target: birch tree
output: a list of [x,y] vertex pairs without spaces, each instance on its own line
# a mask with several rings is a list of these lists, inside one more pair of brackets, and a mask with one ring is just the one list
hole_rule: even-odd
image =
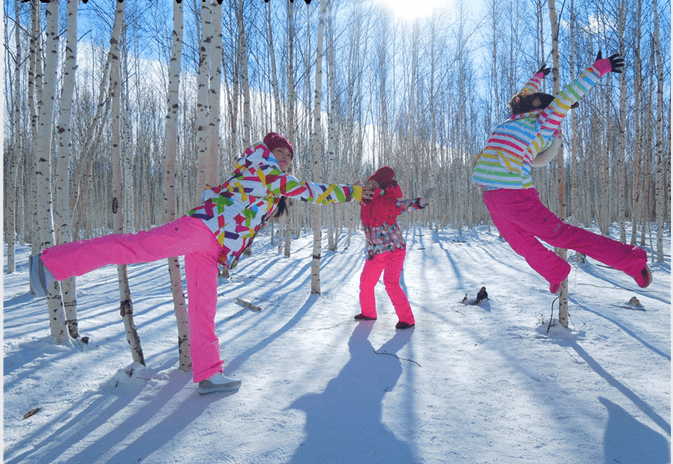
[[[654,23],[653,28],[653,38],[655,55],[656,61],[655,66],[655,70],[657,78],[657,99],[655,143],[656,175],[656,210],[657,232],[657,240],[656,249],[657,253],[656,262],[662,262],[664,259],[663,232],[665,212],[664,213],[666,198],[666,183],[664,149],[664,129],[663,118],[664,100],[663,96],[664,88],[663,62],[659,34],[659,27],[658,0],[653,0],[652,6]],[[668,187],[670,190],[670,183]]]
[[22,52],[20,18],[20,0],[14,0],[14,12],[16,20],[14,27],[14,39],[16,47],[14,55],[14,89],[11,110],[11,140],[8,166],[5,166],[6,172],[5,176],[7,205],[4,219],[7,261],[6,274],[12,274],[15,270],[16,221],[17,217],[16,210],[18,194],[17,182],[19,167],[19,161],[23,156],[24,138],[20,129],[23,104],[21,88],[21,77],[23,56]]
[[[173,36],[171,56],[169,66],[169,75],[167,103],[164,179],[163,187],[164,199],[164,223],[172,222],[176,217],[176,166],[178,142],[178,121],[180,108],[179,101],[180,78],[182,57],[184,26],[184,12],[182,2],[173,2]],[[168,258],[168,266],[178,333],[179,369],[186,372],[191,371],[191,355],[188,316],[181,276],[179,257]]]
[[212,166],[210,159],[210,152],[208,149],[209,134],[207,121],[209,121],[209,85],[211,49],[213,38],[213,30],[211,0],[202,3],[200,16],[201,24],[201,36],[199,46],[198,86],[197,97],[197,112],[196,116],[197,126],[197,151],[198,155],[197,162],[198,169],[197,176],[197,188],[199,196],[207,187],[209,176],[209,171]]
[[[633,164],[632,182],[631,213],[632,231],[630,245],[636,245],[638,232],[638,218],[645,212],[641,210],[641,198],[645,196],[642,190],[641,176],[642,174],[642,144],[643,136],[641,127],[641,123],[643,110],[641,103],[642,89],[642,60],[641,56],[642,20],[642,0],[636,0],[635,24],[633,26],[634,45],[633,49],[634,83],[633,87],[634,95],[634,107],[636,114],[634,121]],[[644,236],[646,232],[644,227],[641,234]],[[627,109],[625,108],[624,113],[626,118]]]
[[[59,116],[57,124],[57,154],[54,213],[56,236],[56,243],[60,244],[72,241],[70,211],[70,173],[72,145],[72,131],[71,127],[73,95],[77,65],[77,32],[79,0],[67,0],[67,25],[65,53],[65,63],[62,81],[62,88],[59,109]],[[60,283],[67,326],[70,336],[75,339],[79,337],[76,300],[76,288],[75,277],[71,277]]]
[[248,50],[246,34],[243,18],[243,0],[238,0],[237,20],[238,32],[238,59],[241,82],[241,90],[243,98],[243,146],[250,146],[252,142],[252,119],[249,82],[248,57]]
[[[322,0],[320,4],[319,19],[317,35],[317,44],[315,66],[315,80],[313,126],[313,135],[312,133],[314,158],[313,159],[313,173],[315,182],[321,182],[322,177],[321,166],[322,149],[321,120],[322,78],[323,40],[326,13],[329,0]],[[317,294],[321,293],[320,284],[321,242],[321,231],[322,217],[321,208],[317,207],[313,215],[313,249],[311,279],[311,294]]]
[[[120,44],[124,20],[124,15],[126,2],[118,2],[116,9],[112,35],[110,42],[110,60],[111,64],[110,81],[110,93],[112,104],[111,134],[112,142],[113,195],[111,204],[113,219],[113,231],[120,234],[124,232],[124,221],[122,211],[122,174],[121,99]],[[120,311],[124,324],[128,342],[131,350],[133,360],[145,366],[144,357],[133,318],[133,309],[126,265],[117,265],[120,300]]]
[[[286,65],[287,69],[287,85],[288,93],[287,112],[285,116],[287,131],[287,135],[292,142],[296,144],[295,129],[295,114],[297,103],[294,74],[295,70],[294,61],[294,50],[293,46],[295,38],[294,4],[291,2],[286,5],[288,34],[287,39],[287,61]],[[284,243],[284,255],[289,257],[291,253],[291,229],[295,213],[292,207],[292,202],[288,197],[288,213],[283,217]]]
[[[38,138],[35,144],[36,170],[35,175],[37,190],[37,222],[38,250],[41,251],[55,244],[55,238],[52,213],[52,198],[51,159],[54,107],[55,107],[59,43],[59,0],[54,0],[46,5],[45,13],[46,17],[44,77],[38,96],[37,106],[39,110],[38,125]],[[48,289],[47,304],[50,321],[51,334],[58,343],[64,343],[68,340],[65,328],[65,319],[60,292],[60,283],[54,279]]]
[[220,184],[220,178],[218,166],[219,159],[220,137],[220,102],[222,75],[222,62],[221,58],[223,49],[222,22],[222,5],[211,4],[212,16],[212,43],[210,49],[211,56],[209,62],[211,63],[208,101],[209,105],[208,146],[208,150],[207,171],[206,180],[208,184],[214,186]]
[[[549,15],[552,33],[553,83],[553,91],[554,95],[558,95],[560,91],[559,68],[559,28],[555,0],[548,0]],[[566,216],[565,172],[564,165],[564,151],[562,145],[556,158],[557,162],[556,170],[557,174],[558,202],[558,215],[561,220],[565,220]],[[568,281],[566,277],[562,284],[559,299],[559,323],[566,328],[568,327]],[[567,260],[567,250],[561,248],[557,248],[557,254],[562,260]]]
[[[619,133],[619,152],[617,156],[617,163],[619,168],[618,191],[618,210],[620,233],[620,241],[626,244],[626,191],[627,137],[627,98],[626,77],[624,73],[619,74],[620,96],[620,101],[619,110],[620,114]],[[620,51],[624,50],[625,46],[625,41],[624,34],[626,26],[626,5],[624,0],[620,0],[618,7],[618,12],[617,31]],[[628,147],[629,151],[633,148]]]

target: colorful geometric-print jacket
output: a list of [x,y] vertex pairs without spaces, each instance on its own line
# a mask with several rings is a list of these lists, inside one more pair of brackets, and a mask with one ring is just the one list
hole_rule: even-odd
[[394,202],[395,207],[391,209],[387,205],[379,212],[383,212],[384,218],[379,218],[367,217],[370,215],[377,215],[377,209],[375,203],[380,192],[379,188],[374,190],[374,199],[370,202],[361,202],[361,217],[366,239],[366,243],[365,252],[368,260],[373,259],[374,255],[406,248],[405,242],[399,225],[396,220],[397,216],[419,210],[425,208],[420,206],[420,198],[405,200],[398,199],[401,194],[401,190],[399,196],[395,195]]
[[[534,187],[531,173],[531,163],[538,153],[549,147],[560,130],[561,123],[571,106],[582,98],[584,94],[598,82],[605,71],[597,68],[598,61],[584,71],[577,80],[566,86],[546,108],[512,116],[496,127],[487,142],[486,147],[476,159],[471,183],[489,188],[525,189]],[[526,85],[523,91],[530,93],[538,92],[543,74],[538,72]]]
[[229,269],[234,268],[241,254],[252,242],[257,232],[273,214],[282,196],[296,198],[321,205],[344,202],[353,200],[360,201],[362,194],[362,186],[317,183],[300,181],[282,171],[278,162],[273,154],[264,143],[258,142],[250,147],[235,163],[235,168],[229,179],[221,185],[207,189],[202,196],[202,204],[186,213],[190,216],[203,220],[214,234],[222,247],[220,262]]

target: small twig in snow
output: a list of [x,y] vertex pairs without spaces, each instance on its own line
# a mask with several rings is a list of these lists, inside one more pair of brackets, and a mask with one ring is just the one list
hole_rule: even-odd
[[404,358],[402,358],[394,354],[389,353],[385,352],[378,352],[375,350],[374,349],[375,354],[383,355],[387,355],[392,356],[400,360],[402,360],[410,362],[415,364],[421,367],[421,365],[417,362],[413,360]]

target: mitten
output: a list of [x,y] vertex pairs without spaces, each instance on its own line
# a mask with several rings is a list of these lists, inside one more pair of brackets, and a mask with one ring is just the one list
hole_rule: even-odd
[[427,204],[429,199],[433,196],[435,190],[433,187],[429,188],[428,188],[420,200],[419,203],[421,207],[425,207]]
[[546,77],[551,71],[551,68],[547,68],[545,64],[543,64],[540,68],[540,69],[536,71],[535,75],[542,74],[542,77]]
[[599,51],[593,66],[599,73],[601,77],[610,72],[621,73],[624,65],[624,59],[618,54],[614,54],[608,58],[602,58],[602,51]]

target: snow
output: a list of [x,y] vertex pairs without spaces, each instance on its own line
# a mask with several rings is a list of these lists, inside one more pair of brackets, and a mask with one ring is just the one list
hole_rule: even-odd
[[[90,341],[57,345],[50,336],[45,301],[28,294],[28,245],[17,248],[17,273],[4,276],[4,463],[448,463],[669,463],[671,438],[671,300],[670,231],[665,236],[665,262],[652,265],[653,284],[643,291],[627,276],[590,259],[584,264],[571,263],[569,329],[549,324],[554,298],[547,285],[493,230],[483,227],[472,231],[409,229],[406,234],[408,248],[403,281],[418,323],[412,330],[395,331],[397,319],[381,281],[377,287],[378,321],[357,323],[359,275],[364,262],[362,233],[356,233],[346,249],[344,236],[337,252],[322,251],[321,295],[310,295],[312,233],[294,239],[291,258],[279,254],[266,235],[256,240],[253,257],[242,260],[229,279],[220,280],[217,328],[226,374],[244,381],[237,393],[199,395],[190,374],[178,370],[177,333],[165,261],[129,266],[136,322],[147,366],[132,363],[119,311],[115,268],[111,265],[78,278],[79,330]],[[473,298],[484,285],[490,298],[478,306],[462,304],[463,297]],[[237,297],[263,307],[261,312],[251,311],[234,302]],[[39,411],[24,420],[24,415],[37,407]],[[641,306],[628,303],[635,295]]]

